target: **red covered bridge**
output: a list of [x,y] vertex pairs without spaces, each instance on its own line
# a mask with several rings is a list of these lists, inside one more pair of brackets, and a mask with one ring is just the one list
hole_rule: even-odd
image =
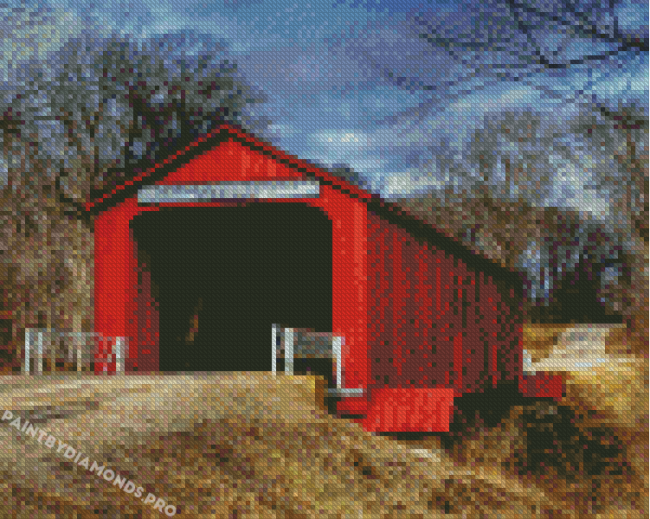
[[[446,431],[454,398],[508,381],[519,381],[522,391],[532,396],[560,396],[561,384],[522,375],[522,281],[518,275],[487,260],[388,203],[308,163],[285,154],[238,129],[225,125],[86,206],[87,211],[95,214],[95,331],[111,337],[126,337],[130,348],[126,371],[271,371],[270,333],[273,322],[342,336],[341,366],[344,379],[337,382],[349,392],[338,404],[339,413],[355,414],[368,431]],[[198,318],[198,334],[189,342],[183,338],[193,315]],[[115,365],[100,365],[96,369],[112,371]]]

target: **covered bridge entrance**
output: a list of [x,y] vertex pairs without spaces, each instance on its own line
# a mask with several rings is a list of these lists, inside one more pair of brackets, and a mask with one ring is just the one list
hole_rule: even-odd
[[[493,263],[394,206],[320,169],[286,154],[237,129],[225,126],[194,142],[165,161],[123,183],[86,206],[95,216],[95,331],[105,336],[123,338],[129,349],[124,371],[271,371],[277,324],[288,329],[309,329],[330,334],[336,365],[337,412],[356,416],[368,431],[447,431],[456,398],[515,381],[528,396],[556,397],[562,393],[561,379],[523,374],[523,283],[518,274]],[[115,371],[116,362],[96,362],[96,371]],[[292,340],[285,337],[284,351],[294,352]]]
[[131,225],[141,267],[149,270],[159,314],[159,370],[164,371],[271,371],[272,358],[270,338],[272,323],[283,323],[296,328],[309,328],[322,332],[332,331],[332,222],[318,208],[292,203],[267,203],[259,201],[236,207],[179,207],[144,213],[134,218]]

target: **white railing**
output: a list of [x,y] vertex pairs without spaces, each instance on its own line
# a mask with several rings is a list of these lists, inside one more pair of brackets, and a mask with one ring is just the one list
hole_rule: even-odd
[[[559,335],[549,354],[543,359],[533,362],[531,352],[523,349],[523,369],[525,375],[534,375],[538,372],[551,372],[590,371],[598,367],[605,367],[614,363],[627,362],[623,359],[618,359],[614,356],[608,355],[606,345],[609,334],[614,329],[624,329],[626,325],[614,324],[577,324],[569,327]],[[627,369],[623,367],[619,369]]]
[[329,394],[343,396],[363,395],[363,388],[355,389],[343,388],[343,364],[342,347],[344,343],[344,338],[330,333],[318,333],[292,328],[283,328],[278,324],[272,324],[272,371],[277,373],[277,358],[283,358],[285,362],[285,374],[294,375],[294,358],[331,358],[336,368],[336,387],[327,389]]
[[[24,359],[22,373],[40,375],[60,371],[94,372],[95,364],[100,363],[106,365],[115,362],[117,373],[125,373],[125,361],[128,357],[128,340],[123,337],[109,337],[100,333],[90,332],[60,332],[53,329],[39,328],[26,328],[25,336]],[[110,343],[102,350],[99,346],[102,342]],[[57,368],[59,362],[69,365]],[[109,356],[104,355],[106,351],[111,352]],[[49,360],[49,366],[45,363]]]

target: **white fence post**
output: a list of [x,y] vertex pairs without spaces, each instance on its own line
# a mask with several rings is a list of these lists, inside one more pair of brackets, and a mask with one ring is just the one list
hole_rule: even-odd
[[329,389],[327,393],[345,397],[359,395],[363,395],[366,391],[362,388],[344,388],[343,365],[342,346],[345,342],[344,336],[332,336],[332,349],[336,364],[336,388]]
[[37,374],[42,375],[43,371],[43,333],[40,329],[37,333],[37,353],[36,358],[37,364],[36,369],[37,367]]
[[272,372],[276,373],[277,369],[277,348],[276,344],[277,340],[277,333],[278,333],[276,324],[272,324]]
[[293,350],[294,332],[293,328],[287,328],[285,331],[285,373],[289,375],[294,375],[294,361],[293,357],[294,353]]
[[123,356],[124,350],[124,337],[116,337],[115,344],[116,369],[116,373],[124,373],[124,360]]
[[[32,373],[39,375],[44,374],[44,365],[46,358],[51,358],[51,373],[55,372],[58,353],[62,353],[62,358],[75,362],[76,372],[84,371],[84,363],[88,362],[89,370],[95,361],[95,355],[99,349],[94,338],[98,337],[104,340],[115,339],[115,350],[116,372],[125,373],[128,354],[128,339],[124,337],[103,337],[101,333],[89,332],[58,332],[54,329],[25,328],[25,336],[23,373],[28,375]],[[110,361],[110,357],[103,362],[106,366]],[[59,352],[58,347],[69,350]]]
[[79,332],[74,334],[73,348],[72,350],[74,354],[74,358],[76,367],[76,371],[79,372],[82,370],[81,357],[82,359],[82,342],[85,342],[83,332]]
[[333,353],[335,358],[337,374],[336,377],[337,390],[341,390],[343,386],[342,381],[342,337],[338,336],[332,336],[332,345]]
[[24,367],[23,369],[25,374],[29,374],[30,370],[30,359],[32,336],[32,329],[26,327],[25,332],[25,342],[24,353],[25,357],[24,362]]

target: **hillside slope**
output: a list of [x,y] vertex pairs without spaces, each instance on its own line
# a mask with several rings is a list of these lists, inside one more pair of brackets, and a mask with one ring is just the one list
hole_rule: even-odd
[[[511,409],[502,423],[466,431],[461,442],[446,446],[439,436],[416,440],[372,436],[355,424],[330,416],[323,405],[322,385],[312,377],[287,377],[270,373],[248,374],[212,374],[102,377],[71,374],[53,377],[4,377],[0,391],[0,409],[32,423],[86,456],[139,486],[177,508],[176,517],[259,518],[440,518],[547,517],[562,518],[593,517],[642,517],[648,512],[640,481],[632,469],[620,476],[584,478],[573,487],[552,486],[517,474],[507,456],[513,452],[525,457],[525,445],[520,442],[533,406]],[[4,421],[0,422],[1,517],[87,517],[128,518],[166,517],[164,513],[79,466]],[[585,485],[597,481],[599,488],[585,494]]]

